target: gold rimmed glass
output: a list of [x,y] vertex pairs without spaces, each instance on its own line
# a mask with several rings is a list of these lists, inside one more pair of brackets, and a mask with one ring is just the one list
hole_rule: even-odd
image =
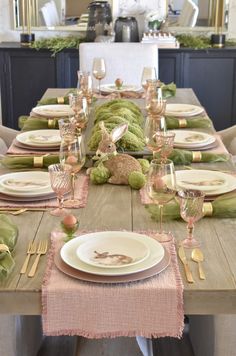
[[162,218],[164,205],[166,204],[174,198],[176,193],[176,179],[174,165],[171,160],[166,160],[166,162],[162,162],[157,159],[153,159],[151,163],[148,175],[146,188],[149,196],[155,205],[156,204],[159,208],[159,218],[160,226],[159,231],[156,235],[157,240],[161,242],[167,242],[172,240],[173,236],[171,232],[167,232],[163,230]]
[[93,75],[98,81],[98,86],[99,94],[101,94],[101,80],[105,77],[106,73],[106,69],[105,60],[102,58],[94,58],[93,62],[92,71]]
[[69,141],[62,140],[60,148],[60,160],[61,164],[66,164],[70,166],[71,166],[71,180],[72,182],[71,197],[70,199],[65,201],[64,204],[67,207],[74,207],[79,206],[80,202],[79,200],[75,198],[75,182],[77,173],[81,170],[85,163],[86,156],[85,151],[83,139],[83,136],[74,136],[73,140]]

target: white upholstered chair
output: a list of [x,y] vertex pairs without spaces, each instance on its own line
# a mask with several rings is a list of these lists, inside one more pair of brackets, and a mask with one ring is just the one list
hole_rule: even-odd
[[106,77],[102,80],[102,84],[112,84],[117,78],[121,78],[125,84],[140,85],[142,72],[144,66],[152,66],[156,68],[157,75],[158,77],[158,49],[156,44],[130,43],[98,43],[84,43],[80,44],[79,50],[80,70],[92,72],[92,65],[94,57],[101,57],[105,59],[106,67]]
[[177,22],[178,27],[179,26],[188,27],[194,27],[196,24],[199,12],[199,9],[197,5],[191,0],[185,0],[185,1],[182,8],[181,13]]
[[223,142],[229,152],[230,153],[234,156],[236,156],[236,125],[233,126],[217,132],[217,134],[219,134],[220,135]]
[[4,126],[0,125],[0,154],[5,154],[8,148],[15,137],[17,135],[18,131],[12,129]]

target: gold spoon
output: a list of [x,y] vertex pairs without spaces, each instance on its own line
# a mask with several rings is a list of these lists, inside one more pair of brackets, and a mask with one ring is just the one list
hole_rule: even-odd
[[192,260],[198,263],[199,276],[201,280],[205,280],[206,279],[204,271],[202,267],[201,261],[202,262],[204,261],[204,257],[202,251],[198,248],[196,248],[192,250],[192,252],[191,256]]

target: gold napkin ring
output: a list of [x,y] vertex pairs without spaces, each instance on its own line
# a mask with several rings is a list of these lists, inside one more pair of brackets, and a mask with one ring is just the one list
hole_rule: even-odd
[[5,244],[0,244],[0,252],[6,252],[10,254],[10,251],[7,245]]
[[60,104],[64,104],[64,97],[57,97],[57,103]]
[[54,119],[48,119],[48,128],[55,128],[56,124],[56,120]]
[[185,119],[179,119],[179,127],[182,128],[186,128],[187,126],[187,120]]
[[38,168],[42,168],[43,166],[43,156],[37,156],[33,158],[33,167]]
[[204,216],[212,216],[213,214],[213,207],[211,202],[204,202],[203,206],[203,210]]
[[199,151],[194,151],[196,152],[192,152],[192,161],[195,162],[201,162],[202,157],[202,153]]

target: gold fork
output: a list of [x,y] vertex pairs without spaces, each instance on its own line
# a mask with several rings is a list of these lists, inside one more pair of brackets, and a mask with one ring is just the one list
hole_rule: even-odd
[[22,274],[26,273],[26,272],[30,258],[30,256],[36,253],[36,242],[31,241],[30,243],[29,241],[27,252],[27,256],[21,269],[20,274]]
[[38,247],[37,251],[37,255],[34,262],[28,275],[28,277],[32,277],[34,276],[39,262],[40,256],[46,254],[47,250],[48,243],[45,239],[44,241],[40,241]]

